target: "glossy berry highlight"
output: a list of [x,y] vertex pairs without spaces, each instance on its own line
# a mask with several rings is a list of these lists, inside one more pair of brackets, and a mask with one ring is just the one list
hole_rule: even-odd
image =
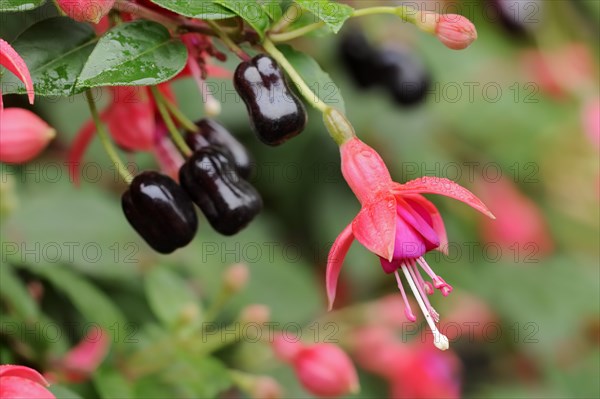
[[234,87],[246,105],[249,114],[252,127],[260,140],[266,144],[274,146],[279,145],[302,132],[307,122],[306,110],[301,102],[289,88],[282,71],[274,59],[261,53],[247,62],[242,62],[237,68],[234,74]]
[[205,118],[194,123],[200,129],[197,133],[190,132],[185,136],[186,143],[194,152],[209,145],[217,148],[231,159],[235,164],[237,171],[242,178],[246,179],[250,176],[252,169],[252,159],[250,154],[244,146],[222,125],[213,119]]
[[232,162],[225,154],[214,147],[205,147],[195,152],[181,168],[179,174],[180,183],[195,203],[202,211],[213,228],[220,233],[226,235],[234,235],[250,223],[262,208],[262,199],[254,187],[237,173]]
[[122,196],[122,208],[127,219],[132,226],[153,249],[160,253],[167,254],[187,245],[195,236],[198,224],[197,218],[193,204],[186,192],[171,178],[156,172],[146,171],[135,177],[129,188]]

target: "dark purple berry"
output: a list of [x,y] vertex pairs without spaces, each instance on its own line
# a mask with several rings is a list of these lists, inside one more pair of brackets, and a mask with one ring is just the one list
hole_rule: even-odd
[[196,133],[188,133],[186,136],[186,142],[190,148],[194,151],[198,150],[209,145],[217,147],[233,161],[240,176],[246,179],[251,175],[252,159],[247,150],[226,128],[216,121],[212,119],[205,118],[200,120],[195,123],[200,130]]
[[197,217],[192,201],[184,190],[171,178],[156,172],[147,171],[140,174],[134,178],[129,188],[122,196],[122,208],[127,219],[132,226],[149,245],[158,252],[165,254],[171,253],[178,248],[186,246],[195,236],[198,224]]
[[378,83],[378,77],[374,72],[373,68],[376,55],[376,49],[372,47],[365,37],[360,31],[354,30],[342,36],[339,46],[339,55],[343,65],[351,76],[357,85],[364,88],[372,87]]
[[180,169],[179,174],[180,183],[195,203],[202,211],[213,228],[220,233],[226,235],[233,235],[245,227],[262,209],[262,200],[259,194],[251,184],[239,176],[231,160],[223,153],[214,147],[209,146],[200,149],[193,154]]
[[517,35],[523,35],[533,30],[536,24],[540,21],[543,3],[539,0],[488,0],[488,14],[491,20],[499,23],[510,33]]
[[417,56],[405,50],[382,49],[378,53],[374,61],[375,65],[373,72],[374,75],[378,76],[381,85],[390,92],[393,98],[398,104],[406,106],[418,104],[424,100],[431,83],[428,71]]
[[281,70],[273,58],[262,54],[256,56],[249,61],[240,63],[234,74],[234,87],[246,105],[249,114],[252,127],[260,140],[269,145],[279,145],[302,132],[307,122],[306,110],[301,102],[290,89]]

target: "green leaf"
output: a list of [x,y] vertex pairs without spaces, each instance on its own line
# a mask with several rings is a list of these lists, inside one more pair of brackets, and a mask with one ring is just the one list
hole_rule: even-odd
[[31,10],[41,6],[47,1],[45,0],[0,0],[0,12],[19,12]]
[[266,13],[273,21],[277,21],[281,18],[283,14],[280,2],[279,0],[257,0],[260,5]]
[[65,399],[84,399],[77,393],[76,393],[69,389],[61,385],[53,384],[48,388],[56,397],[56,398]]
[[6,302],[10,304],[12,309],[22,318],[28,320],[37,320],[39,313],[39,308],[19,278],[15,275],[12,267],[8,264],[2,262],[0,265],[0,295]]
[[277,47],[286,57],[305,81],[322,101],[344,112],[345,112],[345,105],[339,89],[327,73],[323,71],[316,61],[308,55],[297,51],[288,45],[282,45]]
[[168,30],[163,26],[157,23],[145,20],[139,20],[119,25],[109,31],[101,38],[88,59],[76,83],[77,88],[87,88],[101,86],[132,85],[153,85],[170,80],[184,68],[187,60],[187,51],[184,45],[176,38],[172,38]]
[[122,338],[131,336],[131,325],[126,322],[126,318],[119,309],[106,294],[101,291],[94,285],[64,266],[56,265],[52,267],[46,267],[24,266],[31,272],[50,282],[55,288],[65,294],[77,310],[84,316],[87,321],[98,324],[108,333],[112,335],[113,342],[117,343],[128,343]]
[[145,288],[146,294],[150,307],[161,322],[168,327],[172,327],[182,323],[190,323],[189,317],[191,316],[196,323],[200,321],[200,309],[197,298],[188,286],[185,280],[172,271],[164,267],[154,267],[145,277]]
[[235,17],[235,13],[220,5],[211,0],[149,0],[152,2],[166,9],[181,15],[198,19],[213,20],[223,19]]
[[215,398],[221,393],[231,387],[232,382],[226,367],[221,361],[211,357],[197,357],[188,356],[187,361],[180,361],[173,365],[168,369],[163,371],[165,381],[170,382],[174,384],[181,385],[191,391],[189,397],[206,398]]
[[[75,82],[97,41],[96,35],[89,24],[80,23],[66,17],[55,17],[37,23],[21,34],[13,44],[16,51],[22,56],[30,71],[36,95],[45,96],[66,96],[72,94]],[[4,94],[17,93],[22,94],[26,93],[24,85],[13,74],[2,75],[2,88]]]
[[270,20],[269,15],[261,5],[256,2],[249,1],[241,2],[238,0],[214,0],[214,2],[222,5],[239,16],[253,28],[258,33],[261,38],[263,38],[266,31],[270,25]]
[[346,20],[351,17],[354,11],[352,7],[328,0],[294,0],[301,8],[312,13],[313,14],[327,25],[332,32],[337,33],[341,28]]
[[132,388],[122,374],[111,368],[102,367],[93,374],[93,383],[101,398],[109,399],[116,398],[132,398],[133,396]]

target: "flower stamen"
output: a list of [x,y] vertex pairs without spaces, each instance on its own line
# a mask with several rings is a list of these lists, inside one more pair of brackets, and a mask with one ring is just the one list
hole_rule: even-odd
[[424,289],[425,284],[423,280],[421,275],[418,270],[416,264],[411,264],[413,265],[408,266],[410,272],[415,282],[420,294],[423,299],[435,322],[439,322],[439,313],[435,311],[428,298]]
[[397,270],[393,273],[395,274],[399,290],[400,290],[405,304],[405,314],[408,319],[412,322],[416,321],[416,317],[412,311],[410,304],[408,301],[407,297],[405,292],[399,275]]
[[439,331],[436,326],[433,318],[424,302],[422,297],[407,267],[404,263],[401,268],[409,284],[418,303],[433,334],[434,338],[434,344],[438,349],[443,350],[447,350],[449,347],[449,342],[448,338]]
[[442,295],[445,296],[449,295],[452,290],[453,290],[452,286],[447,283],[432,270],[423,257],[418,257],[417,261],[424,271],[429,275],[433,282],[433,286],[441,291]]

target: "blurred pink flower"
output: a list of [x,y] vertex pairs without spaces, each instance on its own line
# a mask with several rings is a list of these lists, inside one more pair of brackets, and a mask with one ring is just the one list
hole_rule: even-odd
[[568,94],[587,89],[592,85],[598,85],[592,81],[596,75],[593,57],[588,47],[581,43],[570,43],[557,49],[547,50],[532,49],[523,51],[521,58],[521,64],[527,77],[538,84],[543,91],[556,98],[561,98]]
[[461,364],[457,356],[452,351],[442,352],[434,350],[429,346],[416,342],[410,345],[411,349],[409,360],[404,367],[394,368],[396,374],[390,381],[390,398],[399,399],[458,399],[461,395],[461,382],[460,378]]
[[482,198],[490,207],[499,218],[493,223],[485,218],[481,218],[481,228],[484,239],[489,243],[498,244],[502,251],[502,255],[506,260],[511,258],[516,262],[534,262],[552,252],[554,244],[543,214],[535,202],[523,194],[511,180],[504,178],[494,182],[483,179],[476,180],[476,187]]
[[392,330],[380,327],[365,327],[355,332],[352,339],[354,354],[358,364],[367,371],[374,373],[386,379],[390,387],[390,398],[397,399],[403,398],[412,399],[456,398],[460,397],[460,363],[455,354],[451,351],[440,352],[418,341],[403,343],[396,338]]
[[[341,145],[342,170],[343,176],[361,204],[361,210],[352,222],[343,230],[334,243],[329,254],[326,275],[326,285],[330,309],[332,308],[336,293],[337,282],[345,256],[355,238],[369,250],[379,256],[382,267],[386,273],[394,273],[405,303],[405,313],[409,320],[416,321],[403,287],[398,269],[402,271],[434,335],[434,344],[441,349],[447,349],[448,341],[436,328],[435,324],[440,317],[430,304],[427,295],[432,294],[435,288],[440,290],[445,297],[453,288],[435,273],[422,257],[427,252],[434,249],[447,250],[447,237],[442,218],[435,206],[420,194],[427,193],[442,194],[466,203],[489,217],[495,218],[481,201],[469,191],[448,179],[425,177],[400,184],[392,181],[388,170],[378,153],[355,137],[348,140]],[[433,284],[424,281],[418,269],[417,264],[431,277]]]
[[496,332],[496,330],[488,330],[488,328],[498,326],[499,320],[497,315],[489,305],[482,299],[474,295],[463,292],[457,292],[445,304],[447,310],[445,314],[444,321],[440,323],[440,328],[448,337],[452,341],[463,338],[471,342],[484,340],[487,334],[491,334]]
[[93,372],[96,371],[108,353],[110,345],[109,336],[107,332],[98,327],[94,326],[87,331],[86,336],[62,358],[58,360],[50,376],[59,381],[65,381],[71,383],[78,383],[88,380]]
[[337,397],[351,393],[356,393],[359,389],[358,377],[355,368],[347,354],[337,346],[327,343],[323,343],[307,346],[300,342],[287,340],[283,335],[278,335],[273,342],[273,351],[279,359],[292,365],[299,381],[308,392],[320,397]]
[[[34,99],[34,89],[32,80],[27,66],[21,57],[7,42],[0,38],[0,65],[6,68],[24,83],[28,95],[29,103],[33,105]],[[3,110],[2,92],[0,86],[0,114]]]
[[42,375],[33,369],[24,366],[14,365],[0,365],[0,399],[57,399],[46,387],[49,385]]
[[584,131],[586,134],[589,140],[594,146],[596,150],[600,150],[600,97],[594,97],[596,98],[589,99],[584,105],[582,112],[582,119]]
[[27,162],[33,159],[43,151],[56,134],[55,130],[37,115],[28,110],[20,108],[8,108],[0,112],[0,162],[19,164]]

